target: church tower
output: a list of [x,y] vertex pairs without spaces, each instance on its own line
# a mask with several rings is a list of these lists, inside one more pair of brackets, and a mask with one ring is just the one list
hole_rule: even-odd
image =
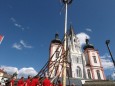
[[[63,46],[62,46],[62,43],[61,40],[59,39],[59,35],[58,34],[55,34],[55,39],[51,41],[51,43],[50,43],[50,48],[49,48],[49,66],[48,66],[48,75],[50,76],[50,78],[52,78],[55,77],[58,74],[60,76],[62,75],[62,73],[60,73],[62,69],[62,59],[61,58],[62,58]],[[60,74],[59,74],[60,73]]]
[[[106,77],[105,77],[103,68],[101,62],[100,56],[98,50],[96,50],[92,44],[89,44],[89,40],[87,39],[86,38],[86,43],[84,47],[83,48],[84,52],[82,52],[80,42],[73,30],[72,26],[70,26],[70,28],[67,34],[67,73],[68,71],[67,76],[74,78],[84,79],[99,80],[106,80]],[[55,34],[55,39],[51,41],[49,51],[49,61],[48,70],[48,74],[50,78],[54,78],[56,76],[62,77],[63,65],[64,51],[63,44],[59,38],[59,35],[57,34]]]
[[68,35],[68,40],[67,38],[68,42],[68,46],[69,50],[68,55],[68,61],[69,61],[71,65],[70,69],[71,67],[71,77],[74,78],[78,78],[82,79],[84,77],[83,72],[83,57],[80,44],[79,40],[76,36],[76,35],[73,30],[72,26],[70,26],[70,29]]
[[89,40],[87,38],[86,40],[86,45],[82,48],[84,49],[85,61],[85,67],[86,79],[99,80],[106,80],[104,73],[104,72],[101,62],[100,56],[98,50],[95,50],[94,46],[91,44],[89,44]]

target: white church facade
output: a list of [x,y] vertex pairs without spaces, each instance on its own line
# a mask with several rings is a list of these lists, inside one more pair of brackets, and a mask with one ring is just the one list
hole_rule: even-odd
[[[69,72],[69,76],[73,78],[83,79],[100,80],[106,80],[106,78],[104,74],[104,71],[102,66],[100,57],[99,52],[95,49],[93,45],[89,44],[89,40],[87,39],[86,38],[86,43],[84,47],[83,46],[83,50],[80,44],[80,42],[78,38],[73,30],[72,26],[70,26],[70,29],[67,34],[67,61],[68,63],[67,68]],[[57,59],[60,58],[64,59],[62,58],[64,58],[62,54],[64,54],[63,44],[61,40],[59,38],[57,33],[55,36],[55,39],[51,41],[49,51],[49,60],[50,62],[48,63],[54,63],[59,62],[59,63],[57,66],[55,63],[55,70],[53,65],[51,68],[49,65],[49,72],[51,72],[52,70],[51,77],[53,77],[57,74],[58,76],[58,73],[60,77],[62,76],[62,72],[60,71],[63,71],[62,67],[63,65],[61,59]]]

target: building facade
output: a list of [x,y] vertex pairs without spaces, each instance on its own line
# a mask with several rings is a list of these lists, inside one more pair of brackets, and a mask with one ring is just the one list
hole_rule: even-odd
[[100,80],[106,80],[104,73],[104,72],[101,62],[100,56],[98,50],[96,50],[92,44],[89,44],[89,40],[87,38],[86,40],[86,45],[84,47],[84,51],[85,59],[84,57],[85,63],[85,69],[86,77],[87,79]]
[[58,34],[55,34],[55,39],[51,41],[49,51],[49,58],[50,56],[49,61],[48,72],[49,74],[48,75],[52,78],[55,76],[59,75],[61,78],[62,74],[63,73],[59,73],[62,71],[62,61],[63,55],[62,57],[63,51],[63,46],[61,40],[59,38]]
[[[73,29],[71,25],[70,28],[70,29],[67,34],[67,72],[69,72],[67,76],[74,78],[84,79],[99,80],[103,80],[107,79],[105,77],[103,68],[101,62],[100,56],[98,51],[96,50],[95,49],[93,45],[89,44],[89,40],[87,38],[86,40],[86,44],[83,48],[83,52],[80,44],[80,42]],[[49,65],[50,63],[49,68],[50,77],[53,77],[59,74],[60,72],[60,77],[62,76],[63,68],[62,70],[63,64],[62,59],[64,58],[63,56],[64,52],[63,48],[63,44],[59,38],[58,39],[58,34],[56,34],[55,37],[55,39],[51,41],[50,48]],[[54,63],[55,65],[51,67],[51,63],[52,64]],[[58,64],[55,64],[56,63]]]
[[80,42],[78,38],[77,39],[76,35],[73,30],[72,26],[70,26],[70,29],[68,33],[67,39],[68,43],[67,42],[68,46],[67,44],[69,50],[68,53],[68,61],[71,65],[70,64],[71,68],[70,66],[71,70],[71,77],[76,78],[82,78],[80,79],[84,78],[83,73],[83,55],[81,49]]
[[6,79],[7,80],[12,77],[12,76],[8,74],[3,70],[0,69],[0,81],[2,86],[5,86]]

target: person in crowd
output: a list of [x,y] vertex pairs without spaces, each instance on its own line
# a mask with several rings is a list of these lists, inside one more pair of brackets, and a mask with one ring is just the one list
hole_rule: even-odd
[[40,77],[36,76],[32,79],[31,85],[29,86],[39,86],[39,78]]
[[14,77],[10,80],[9,85],[10,86],[14,86],[14,83],[16,79],[16,77]]
[[17,85],[18,86],[24,86],[24,77],[22,77],[18,80]]
[[6,86],[9,86],[10,82],[9,80],[6,80],[5,83]]
[[2,86],[1,83],[0,81],[0,86]]
[[43,81],[42,85],[45,86],[51,86],[51,83],[49,79],[48,80],[48,75],[46,75],[44,80]]
[[55,82],[54,82],[50,85],[52,86],[56,86]]
[[62,84],[60,80],[58,80],[58,86],[62,86]]
[[29,75],[27,80],[25,82],[25,86],[31,86],[31,82],[32,76]]

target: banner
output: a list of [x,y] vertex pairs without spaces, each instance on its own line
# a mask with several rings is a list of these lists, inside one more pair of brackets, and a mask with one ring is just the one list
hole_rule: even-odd
[[0,44],[1,44],[4,38],[4,36],[0,35]]

